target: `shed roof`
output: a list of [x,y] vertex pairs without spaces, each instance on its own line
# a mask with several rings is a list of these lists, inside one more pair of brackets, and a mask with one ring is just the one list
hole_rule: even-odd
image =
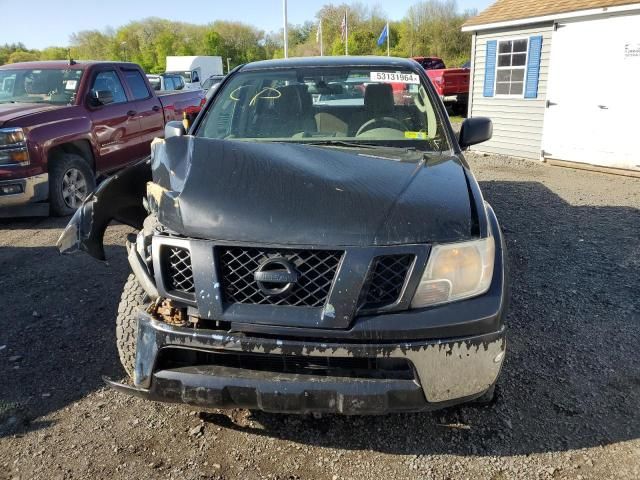
[[468,30],[469,27],[540,17],[544,17],[578,11],[636,4],[639,4],[639,0],[497,0],[496,2],[476,16],[470,19],[463,25],[463,29]]

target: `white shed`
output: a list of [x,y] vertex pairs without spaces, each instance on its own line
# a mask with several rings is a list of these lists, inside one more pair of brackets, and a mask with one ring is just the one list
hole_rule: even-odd
[[464,24],[463,31],[472,32],[472,77],[468,116],[487,116],[493,120],[494,134],[491,140],[475,147],[480,151],[510,155],[518,157],[612,168],[640,171],[640,132],[638,120],[640,109],[640,3],[636,0],[499,0],[484,11]]

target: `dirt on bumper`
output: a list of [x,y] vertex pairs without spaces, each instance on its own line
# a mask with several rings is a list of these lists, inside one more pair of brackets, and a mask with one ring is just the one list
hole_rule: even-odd
[[[420,341],[391,344],[352,344],[317,341],[246,337],[206,330],[175,327],[154,320],[142,312],[139,319],[134,387],[107,381],[111,386],[126,393],[157,401],[181,403],[210,408],[247,408],[275,412],[297,413],[320,412],[350,414],[381,414],[393,412],[431,410],[470,400],[481,395],[495,383],[504,359],[506,344],[504,329],[495,333],[446,341]],[[415,378],[360,378],[324,375],[308,375],[243,369],[217,365],[197,365],[166,369],[157,369],[158,356],[162,350],[170,348],[214,352],[312,357],[353,358],[395,358],[409,360],[415,374]]]

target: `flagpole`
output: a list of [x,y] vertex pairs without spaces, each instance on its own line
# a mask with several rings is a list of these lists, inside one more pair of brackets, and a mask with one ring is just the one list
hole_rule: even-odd
[[284,58],[288,58],[288,25],[287,0],[283,0],[283,6],[284,28]]
[[387,22],[387,56],[390,57],[390,35],[389,22]]
[[320,27],[319,25],[320,31],[320,55],[323,56],[324,56],[323,47],[323,26],[322,19],[320,19]]
[[348,17],[348,10],[345,10],[345,55],[347,56],[349,55],[348,50],[348,38],[349,34]]

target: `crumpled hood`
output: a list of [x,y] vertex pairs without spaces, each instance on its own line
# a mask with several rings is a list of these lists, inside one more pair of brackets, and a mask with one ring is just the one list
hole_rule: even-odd
[[388,160],[352,151],[292,144],[256,143],[183,137],[177,137],[155,146],[152,161],[153,181],[167,190],[159,201],[158,218],[165,226],[188,237],[236,242],[280,245],[361,246],[443,242],[469,239],[472,234],[472,214],[464,169],[456,157],[430,164]]
[[5,123],[27,115],[44,112],[60,108],[60,106],[45,104],[23,103],[0,103],[0,126],[4,125]]

